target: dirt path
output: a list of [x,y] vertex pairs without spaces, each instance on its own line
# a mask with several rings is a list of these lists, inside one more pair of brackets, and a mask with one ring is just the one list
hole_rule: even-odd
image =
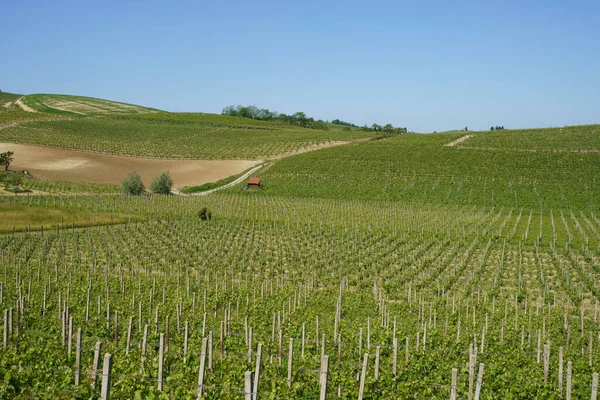
[[465,135],[465,136],[444,145],[446,147],[454,147],[463,142],[467,140],[473,136],[471,135]]
[[205,196],[214,192],[232,187],[242,182],[252,175],[255,172],[263,167],[268,164],[262,164],[253,168],[235,180],[227,184],[207,191],[193,194],[191,195],[198,196]]
[[328,142],[304,147],[297,150],[292,151],[268,157],[264,160],[271,161],[276,160],[292,156],[309,152],[317,150],[339,146],[346,145],[353,143],[358,143],[367,141],[372,139],[370,138],[364,138],[351,141],[332,141]]
[[11,164],[11,170],[27,170],[36,178],[47,179],[51,181],[61,180],[75,182],[114,184],[120,184],[131,170],[137,170],[145,185],[149,186],[152,179],[162,171],[169,171],[176,187],[187,186],[194,186],[216,181],[242,172],[261,163],[263,160],[175,160],[140,158],[52,148],[40,146],[6,143],[0,143],[0,152],[7,151],[14,151],[14,160]]
[[32,108],[25,104],[22,100],[25,96],[22,96],[22,97],[15,101],[14,105],[15,104],[23,110],[29,112],[37,112],[36,110]]

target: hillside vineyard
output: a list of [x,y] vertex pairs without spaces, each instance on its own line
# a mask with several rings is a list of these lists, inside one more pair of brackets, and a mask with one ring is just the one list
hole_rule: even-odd
[[[276,161],[257,172],[262,184],[258,191],[244,191],[243,184],[205,196],[123,196],[117,187],[33,181],[24,184],[44,193],[25,195],[0,195],[0,209],[21,207],[103,216],[103,225],[75,222],[11,231],[0,237],[0,304],[3,314],[3,347],[0,353],[0,398],[105,398],[300,399],[527,399],[596,398],[600,353],[600,199],[597,170],[600,166],[596,126],[549,130],[481,132],[453,146],[446,146],[466,134],[398,135],[303,154]],[[176,136],[164,157],[244,157],[249,149],[262,157],[301,147],[301,141],[353,140],[373,134],[357,131],[314,131],[254,121],[239,129],[231,126],[245,120],[191,115],[175,116],[154,112],[147,114],[30,122],[0,130],[0,139],[70,148],[154,155],[153,139],[136,149],[132,138],[144,130],[120,129],[123,123],[156,127],[147,134],[167,138],[170,131]],[[239,147],[246,139],[228,140],[225,133],[213,148],[199,149],[192,132],[209,131],[209,123],[220,124],[249,140],[250,148]],[[197,213],[206,206],[213,219],[202,221]],[[270,131],[282,133],[276,141],[261,141]],[[79,126],[103,139],[87,141]]]

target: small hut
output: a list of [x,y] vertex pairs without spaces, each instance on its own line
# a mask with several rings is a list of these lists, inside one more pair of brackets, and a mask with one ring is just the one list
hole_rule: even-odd
[[247,190],[255,190],[259,188],[260,188],[260,178],[254,177],[252,177],[248,179],[246,187]]

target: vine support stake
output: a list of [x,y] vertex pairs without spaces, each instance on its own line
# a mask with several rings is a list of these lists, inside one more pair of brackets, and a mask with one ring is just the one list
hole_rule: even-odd
[[477,379],[475,394],[474,400],[479,400],[482,386],[482,382],[484,370],[484,363],[480,363],[479,365],[479,369]]
[[94,353],[94,358],[92,367],[91,380],[91,385],[94,389],[97,383],[97,378],[98,372],[100,365],[100,356],[102,348],[102,342],[98,341],[95,346]]
[[252,386],[252,372],[250,371],[246,371],[245,374],[245,387],[244,391],[245,395],[245,400],[251,400],[253,399]]
[[451,391],[450,400],[456,400],[457,396],[456,392],[457,386],[457,369],[453,367],[452,372]]
[[364,390],[366,377],[366,373],[368,360],[369,353],[365,353],[363,359],[362,369],[361,371],[360,382],[358,400],[363,400],[364,394]]
[[291,388],[292,381],[292,377],[293,357],[293,343],[294,339],[290,338],[289,344],[288,359],[288,373],[287,378],[288,384],[288,388]]
[[568,360],[567,367],[567,372],[566,391],[566,400],[571,400],[571,396],[572,376],[572,362]]
[[161,333],[160,336],[159,343],[159,347],[158,370],[158,375],[157,380],[158,386],[158,391],[162,391],[163,389],[163,379],[164,357],[165,335]]
[[81,365],[81,328],[78,328],[77,332],[76,341],[76,353],[75,374],[75,386],[79,385],[80,381]]
[[111,354],[107,353],[104,357],[103,370],[102,375],[101,396],[101,400],[109,400],[110,396],[110,388],[112,368],[112,363],[113,363]]
[[203,393],[203,386],[205,370],[206,363],[207,349],[207,340],[206,336],[202,339],[202,343],[201,354],[199,371],[198,382],[198,389],[197,398],[200,399]]
[[257,398],[258,394],[258,389],[260,373],[261,364],[262,352],[262,345],[260,342],[257,347],[256,362],[255,368],[255,372],[253,386],[253,392],[255,397]]
[[327,387],[328,373],[329,363],[329,359],[328,355],[323,355],[321,359],[320,384],[320,395],[319,399],[321,400],[325,400],[326,398]]

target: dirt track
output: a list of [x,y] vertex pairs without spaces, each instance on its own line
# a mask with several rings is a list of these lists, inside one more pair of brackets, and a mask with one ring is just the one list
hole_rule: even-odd
[[219,180],[237,174],[260,163],[262,160],[167,160],[131,157],[58,149],[40,146],[5,143],[0,143],[0,152],[9,151],[14,151],[14,161],[10,166],[10,170],[28,170],[35,178],[78,182],[120,184],[130,171],[134,169],[140,174],[145,185],[149,186],[152,179],[162,171],[169,171],[174,181],[174,187],[198,185]]
[[463,142],[467,140],[473,136],[471,135],[465,135],[465,136],[444,145],[446,147],[454,147]]

